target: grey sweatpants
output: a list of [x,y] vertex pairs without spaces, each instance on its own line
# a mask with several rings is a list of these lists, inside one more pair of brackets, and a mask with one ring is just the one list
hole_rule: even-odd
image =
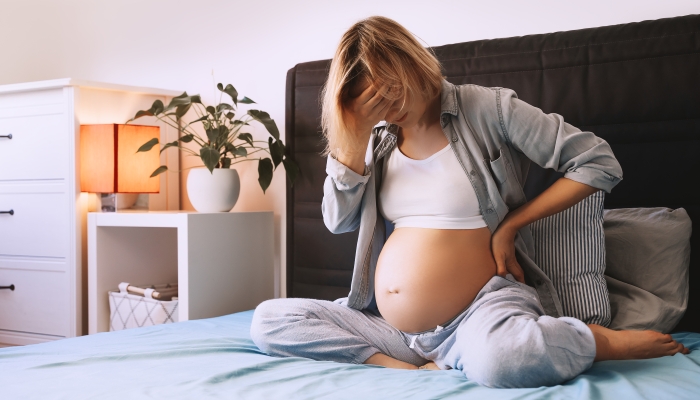
[[251,337],[261,350],[273,356],[294,356],[348,363],[362,363],[376,352],[417,366],[429,360],[434,361],[441,369],[460,369],[467,378],[485,386],[496,387],[533,387],[559,384],[576,376],[592,366],[596,351],[593,334],[583,321],[568,317],[556,318],[545,316],[534,289],[513,280],[495,276],[483,287],[469,307],[451,321],[428,331],[414,334],[397,330],[380,317],[367,310],[359,311],[334,302],[295,298],[270,300],[260,304],[255,311],[251,328]]

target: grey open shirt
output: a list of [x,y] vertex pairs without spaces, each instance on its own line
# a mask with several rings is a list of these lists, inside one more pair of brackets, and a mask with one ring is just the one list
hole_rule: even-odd
[[[441,126],[457,158],[474,188],[481,212],[492,233],[510,210],[515,209],[527,201],[523,189],[530,162],[565,173],[566,178],[609,192],[622,178],[622,170],[607,142],[590,132],[582,131],[565,122],[559,114],[548,114],[518,99],[514,91],[503,88],[488,88],[475,85],[453,85],[443,79],[441,97]],[[346,302],[347,306],[357,309],[364,309],[374,305],[374,275],[378,258],[386,239],[386,224],[377,207],[377,196],[382,183],[382,164],[396,144],[395,126],[379,124],[371,134],[364,175],[359,175],[332,157],[328,156],[322,208],[325,226],[333,233],[344,233],[360,228],[350,292]],[[561,304],[551,281],[533,261],[534,247],[530,229],[528,225],[519,231],[515,239],[516,257],[523,268],[530,284],[534,285],[546,314],[556,317],[562,315]]]

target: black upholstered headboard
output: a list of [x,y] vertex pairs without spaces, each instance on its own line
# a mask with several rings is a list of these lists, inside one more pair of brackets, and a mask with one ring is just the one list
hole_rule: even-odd
[[[515,90],[521,99],[544,110],[561,114],[566,121],[582,129],[592,131],[609,142],[624,171],[624,180],[606,197],[605,208],[666,206],[671,208],[684,207],[694,221],[690,270],[690,296],[688,309],[677,330],[700,331],[700,202],[700,15],[689,16],[574,31],[454,44],[433,48],[444,67],[444,74],[450,82],[507,87]],[[319,155],[323,147],[320,130],[319,92],[326,78],[329,60],[299,64],[289,71],[287,77],[286,138],[291,156],[299,163],[302,175],[297,184],[287,192],[287,296],[333,299],[347,295],[351,277],[357,233],[333,235],[324,226],[321,213],[322,187],[325,176],[325,159]],[[527,180],[526,193],[532,197],[546,188],[558,176],[533,166]]]

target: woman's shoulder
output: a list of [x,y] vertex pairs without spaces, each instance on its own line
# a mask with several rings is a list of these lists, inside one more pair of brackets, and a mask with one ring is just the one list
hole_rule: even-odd
[[517,95],[515,91],[511,89],[502,87],[488,87],[475,84],[462,84],[460,85],[454,85],[456,95],[458,96],[463,106],[468,103],[473,106],[478,105],[490,107],[496,106],[498,102],[512,98],[517,98]]
[[513,90],[500,87],[489,87],[473,84],[462,84],[460,85],[454,85],[454,92],[455,100],[461,112],[467,120],[471,121],[479,125],[499,125],[503,114],[503,108],[508,106],[513,98],[517,98],[517,94]]

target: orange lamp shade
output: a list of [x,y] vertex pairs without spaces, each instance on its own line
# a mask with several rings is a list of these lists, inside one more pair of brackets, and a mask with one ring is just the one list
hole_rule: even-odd
[[98,125],[80,125],[80,131],[81,191],[96,193],[158,193],[160,189],[160,177],[150,177],[151,173],[159,167],[160,159],[157,147],[147,152],[136,153],[140,146],[154,138],[160,138],[160,128],[156,126],[122,125],[117,124],[102,124]]

